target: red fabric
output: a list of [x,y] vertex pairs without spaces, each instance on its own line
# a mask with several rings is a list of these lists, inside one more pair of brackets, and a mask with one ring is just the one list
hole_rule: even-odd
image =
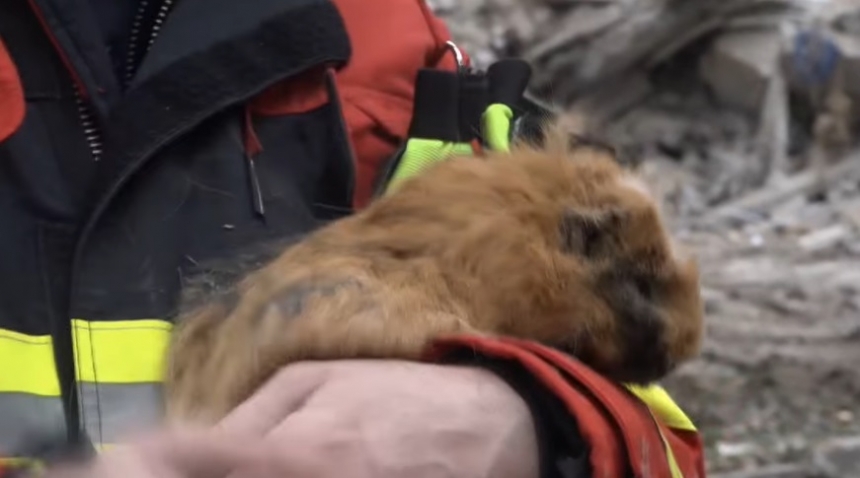
[[[364,207],[371,197],[373,179],[382,162],[392,155],[405,137],[411,120],[415,78],[419,69],[429,67],[453,70],[457,63],[445,44],[451,37],[445,25],[431,14],[423,0],[333,0],[343,18],[352,46],[352,56],[349,63],[335,74],[356,161],[357,174],[354,200],[357,207]],[[278,115],[299,113],[320,106],[328,100],[319,76],[325,72],[321,70],[317,73],[275,85],[262,93],[251,104],[252,113],[263,115]]]
[[[572,415],[576,417],[582,435],[591,448],[590,460],[594,476],[610,478],[623,477],[627,466],[631,467],[635,476],[672,477],[660,432],[652,415],[646,405],[622,388],[606,379],[571,357],[537,343],[509,338],[496,339],[474,336],[453,336],[438,340],[428,352],[427,359],[434,360],[457,348],[465,347],[489,356],[516,360],[521,364],[566,404]],[[659,425],[667,439],[684,477],[705,477],[701,439],[696,433],[680,431]]]
[[0,142],[4,141],[18,129],[23,121],[26,109],[23,88],[17,70],[1,38],[0,41]]
[[[687,430],[673,429],[661,424],[662,429],[672,449],[675,450],[675,457],[680,469],[684,471],[684,477],[693,476],[706,477],[704,450],[704,446],[701,435],[696,432]],[[697,474],[693,474],[688,470],[695,470]]]

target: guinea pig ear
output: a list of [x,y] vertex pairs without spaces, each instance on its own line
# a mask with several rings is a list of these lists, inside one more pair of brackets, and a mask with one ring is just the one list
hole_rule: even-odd
[[561,248],[564,252],[587,257],[596,257],[610,241],[616,242],[620,227],[629,219],[629,212],[618,208],[611,208],[595,210],[580,210],[571,208],[564,211],[560,221]]

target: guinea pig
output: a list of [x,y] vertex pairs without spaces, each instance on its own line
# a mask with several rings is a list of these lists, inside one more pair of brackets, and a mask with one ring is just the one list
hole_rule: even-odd
[[609,150],[565,141],[549,141],[541,146],[518,145],[509,152],[451,159],[431,167],[352,216],[328,224],[282,251],[275,259],[245,277],[232,292],[179,318],[170,350],[165,388],[168,419],[215,422],[248,397],[280,368],[295,361],[358,358],[420,359],[428,343],[440,335],[459,333],[508,336],[537,341],[566,352],[614,381],[643,384],[655,381],[698,353],[704,325],[697,262],[672,242],[655,201],[639,178],[617,164]]

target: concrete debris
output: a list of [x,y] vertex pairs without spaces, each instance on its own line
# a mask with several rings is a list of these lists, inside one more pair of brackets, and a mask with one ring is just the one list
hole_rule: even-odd
[[708,478],[812,478],[816,476],[805,468],[797,465],[776,465],[752,470],[727,473],[710,474]]
[[740,457],[750,455],[756,453],[758,446],[754,443],[746,442],[734,443],[718,442],[716,445],[716,452],[725,457]]
[[806,234],[798,239],[799,246],[806,252],[812,253],[832,248],[839,244],[850,236],[849,228],[843,224],[836,224],[823,229],[817,230]]
[[847,119],[852,133],[860,130],[860,4],[854,0],[432,0],[447,21],[456,40],[482,67],[503,55],[529,58],[535,69],[534,94],[587,115],[605,136],[637,159],[633,162],[663,203],[669,223],[681,240],[698,254],[708,324],[702,356],[678,370],[664,383],[701,429],[706,442],[709,476],[720,478],[765,478],[860,477],[860,439],[834,438],[860,435],[860,240],[860,151],[853,136],[846,151],[820,163],[811,159],[813,147],[825,148],[821,117],[842,121],[828,99],[835,91],[849,96],[853,110]]
[[760,110],[771,78],[778,73],[781,48],[781,35],[779,31],[764,29],[731,31],[718,37],[711,45],[706,54],[701,57],[700,70],[701,77],[722,103],[753,113]]
[[814,464],[820,471],[823,476],[837,478],[860,477],[860,437],[853,437],[831,440],[816,449],[814,455]]

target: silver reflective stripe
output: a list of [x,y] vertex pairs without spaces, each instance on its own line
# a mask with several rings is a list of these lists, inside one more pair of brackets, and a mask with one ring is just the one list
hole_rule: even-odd
[[[131,434],[146,430],[158,424],[161,416],[161,383],[124,384],[82,383],[81,388],[82,415],[89,438],[97,445],[115,443]],[[32,446],[35,442],[63,437],[65,432],[62,404],[59,397],[48,397],[18,393],[0,393],[0,455]]]
[[25,447],[33,446],[35,441],[65,436],[64,417],[61,400],[57,397],[47,397],[18,393],[0,393],[0,456],[16,454]]
[[115,443],[131,434],[151,428],[157,425],[162,415],[161,400],[161,383],[126,384],[82,383],[82,416],[90,439],[97,444],[108,444]]

